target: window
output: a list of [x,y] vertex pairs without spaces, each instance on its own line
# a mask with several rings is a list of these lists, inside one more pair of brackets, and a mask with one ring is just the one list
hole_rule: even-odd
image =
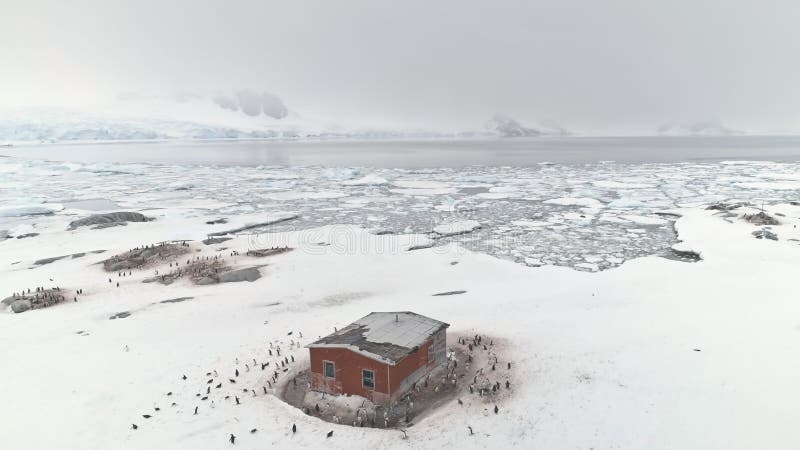
[[432,342],[428,347],[427,351],[428,353],[428,361],[429,363],[433,363],[435,360],[434,347]]
[[327,378],[335,378],[335,366],[333,362],[329,361],[324,361],[324,376]]
[[374,371],[365,369],[362,369],[362,385],[364,388],[373,389],[375,388],[375,378]]

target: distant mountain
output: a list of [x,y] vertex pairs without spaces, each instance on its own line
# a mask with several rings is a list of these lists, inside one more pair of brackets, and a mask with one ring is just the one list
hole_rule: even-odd
[[512,138],[515,137],[535,137],[545,135],[550,135],[563,136],[571,134],[571,133],[553,121],[543,122],[536,128],[529,127],[506,115],[500,114],[496,114],[493,118],[486,123],[486,128],[489,133],[502,137]]
[[669,122],[659,127],[657,131],[659,135],[670,136],[723,136],[744,134],[744,132],[726,127],[719,120],[712,120],[708,121],[704,121],[688,124],[684,124]]

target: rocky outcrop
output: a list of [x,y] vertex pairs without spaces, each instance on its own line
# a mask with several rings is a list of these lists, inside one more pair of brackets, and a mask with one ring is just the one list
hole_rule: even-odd
[[29,310],[32,306],[31,301],[26,299],[21,299],[15,301],[10,305],[13,312],[16,313],[21,313]]
[[222,236],[226,235],[235,234],[239,232],[259,227],[272,225],[283,222],[295,219],[299,217],[298,215],[289,215],[287,216],[279,217],[272,220],[250,224],[237,228],[229,230],[211,233],[208,234],[209,237]]
[[762,229],[764,230],[759,230],[752,232],[753,236],[757,238],[758,239],[768,239],[777,241],[778,239],[778,235],[768,230]]
[[102,227],[115,226],[110,224],[117,224],[117,225],[129,222],[145,222],[151,220],[142,214],[134,212],[113,212],[115,213],[98,214],[92,215],[88,217],[74,221],[69,224],[69,229],[72,230],[84,226],[95,226],[98,228]]
[[257,267],[254,267],[249,268],[241,269],[223,273],[219,275],[219,283],[232,282],[239,282],[243,281],[252,282],[262,277]]
[[743,217],[744,220],[752,224],[762,226],[766,226],[778,225],[781,223],[777,220],[763,211],[756,214],[745,214]]
[[213,238],[208,238],[201,241],[203,244],[208,245],[212,245],[224,242],[233,239],[230,237],[211,237]]
[[168,258],[176,257],[190,252],[190,248],[188,244],[180,243],[161,243],[133,249],[129,251],[112,257],[103,261],[104,270],[114,272],[142,267],[153,262],[158,262]]

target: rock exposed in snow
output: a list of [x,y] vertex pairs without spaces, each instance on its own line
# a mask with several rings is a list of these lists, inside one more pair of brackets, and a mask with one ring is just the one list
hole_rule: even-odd
[[29,310],[32,306],[30,300],[25,299],[21,299],[15,301],[10,305],[13,312],[18,313],[24,312]]
[[222,236],[231,234],[235,234],[242,231],[259,227],[271,225],[295,219],[299,217],[298,215],[294,214],[287,215],[277,216],[273,219],[267,220],[259,222],[248,224],[234,229],[211,233],[208,234],[209,237]]
[[768,239],[777,241],[779,236],[775,233],[765,229],[761,229],[763,230],[759,230],[752,232],[753,236],[754,236],[758,239]]
[[145,222],[151,220],[153,220],[140,213],[122,211],[124,212],[118,212],[92,215],[85,218],[70,222],[69,229],[73,230],[79,227],[96,225],[97,226],[107,227],[110,224],[117,224],[131,222]]
[[761,211],[755,214],[745,214],[742,218],[746,221],[755,225],[761,225],[759,226],[768,225],[779,225],[780,223],[778,220],[763,211]]
[[232,282],[238,282],[245,281],[252,282],[262,277],[257,267],[249,267],[251,268],[246,268],[223,273],[219,275],[219,283]]
[[213,237],[202,240],[202,243],[206,245],[212,245],[224,242],[233,239],[230,237]]

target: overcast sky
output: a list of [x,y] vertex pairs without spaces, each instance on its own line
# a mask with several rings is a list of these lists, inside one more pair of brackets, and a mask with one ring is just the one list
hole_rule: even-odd
[[126,92],[161,94],[185,91],[208,92],[246,88],[270,91],[282,97],[291,109],[322,115],[380,119],[403,126],[468,127],[485,121],[497,111],[526,120],[553,119],[570,128],[597,130],[651,129],[668,120],[688,121],[718,119],[733,126],[756,129],[800,129],[800,1],[710,0],[648,0],[415,1],[314,1],[22,0],[0,0],[0,102],[7,105],[84,104]]

